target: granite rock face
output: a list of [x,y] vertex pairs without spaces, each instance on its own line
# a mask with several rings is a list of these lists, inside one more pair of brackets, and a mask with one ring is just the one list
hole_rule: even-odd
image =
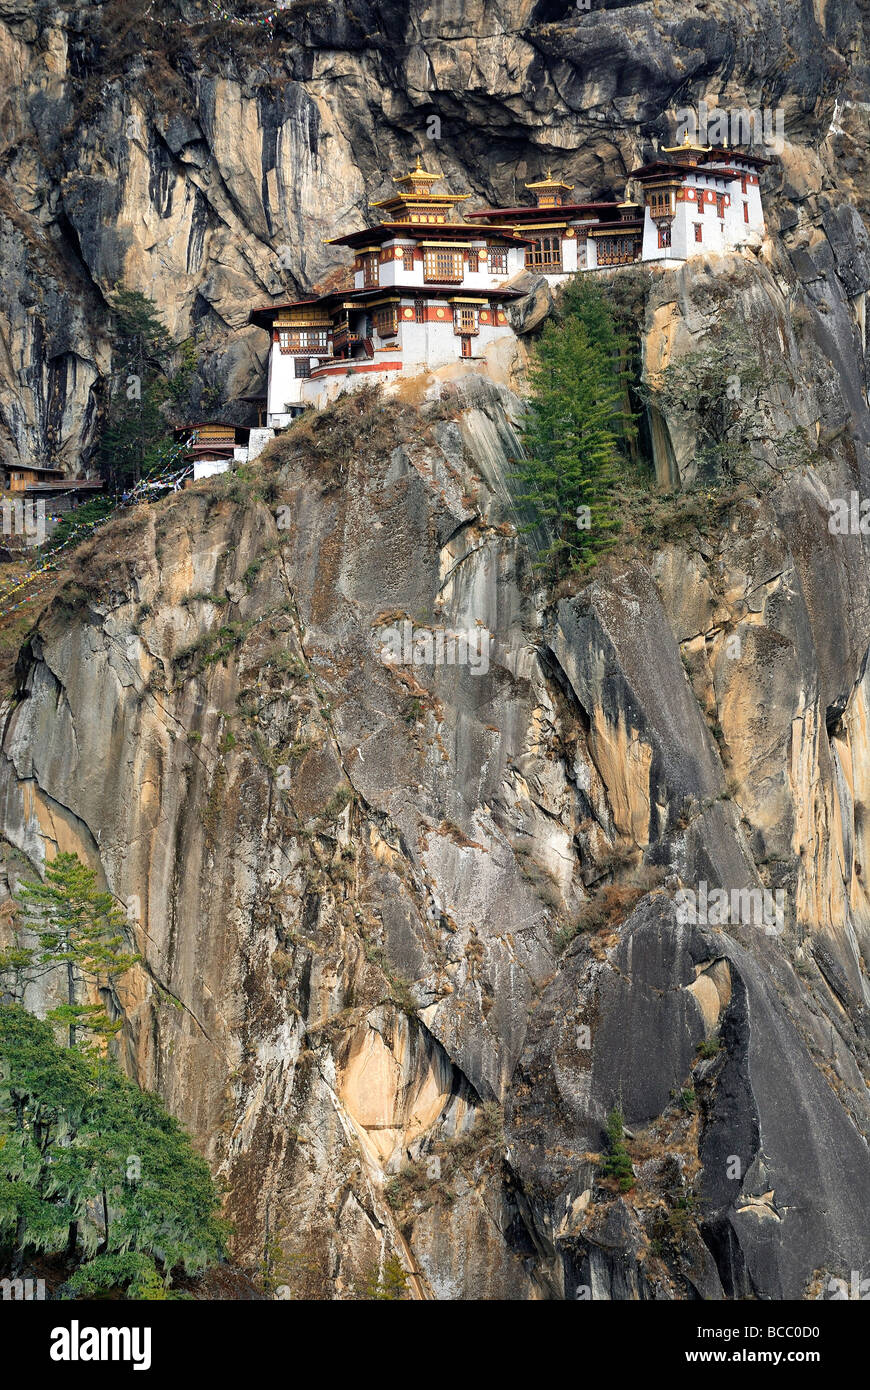
[[821,20],[805,7],[753,3],[748,13],[713,0],[686,17],[665,5],[624,3],[581,9],[570,0],[464,0],[433,5],[401,0],[289,7],[268,30],[216,20],[192,0],[128,0],[124,5],[75,0],[64,6],[0,2],[0,147],[5,186],[0,198],[0,255],[8,314],[0,372],[0,440],[11,459],[59,463],[72,474],[90,465],[113,368],[107,331],[106,298],[118,284],[151,296],[175,341],[197,340],[197,387],[241,423],[249,418],[239,398],[262,387],[265,345],[261,331],[244,326],[252,305],[304,293],[347,263],[326,241],[371,219],[369,204],[392,190],[391,178],[420,152],[445,175],[449,191],[471,193],[469,207],[527,201],[524,185],[552,162],[581,197],[622,196],[626,172],[674,135],[676,104],[774,112],[783,117],[777,159],[765,176],[774,226],[811,278],[807,293],[824,294],[825,265],[837,266],[850,297],[866,291],[867,251],[855,218],[867,213],[865,67],[861,10],[849,0],[826,4]]
[[[381,399],[363,391],[277,438],[246,476],[225,475],[113,522],[77,555],[69,581],[24,646],[2,724],[0,944],[9,940],[9,895],[55,848],[79,852],[126,907],[142,962],[118,989],[119,1057],[132,1076],[159,1091],[225,1181],[238,1261],[256,1271],[268,1232],[278,1234],[293,1295],[348,1298],[395,1252],[420,1298],[786,1298],[823,1296],[826,1279],[867,1267],[870,737],[868,539],[830,529],[832,502],[869,493],[866,328],[866,117],[843,69],[862,41],[852,6],[828,4],[822,32],[804,11],[756,3],[738,26],[714,0],[690,20],[642,4],[583,12],[566,4],[294,6],[281,21],[284,44],[194,24],[194,6],[153,6],[134,57],[121,26],[107,50],[101,6],[33,9],[0,0],[3,65],[20,90],[2,125],[15,198],[1,209],[0,248],[13,285],[0,392],[5,445],[23,459],[47,452],[78,470],[95,442],[109,362],[103,303],[116,280],[151,293],[177,339],[199,326],[205,377],[237,394],[258,383],[260,336],[242,327],[251,301],[306,288],[335,264],[322,239],[365,221],[365,204],[423,141],[429,115],[443,122],[435,154],[453,189],[507,202],[549,161],[592,196],[651,151],[675,88],[744,104],[773,89],[787,116],[783,161],[765,175],[772,234],[757,252],[612,275],[614,294],[633,293],[658,480],[701,500],[631,539],[563,595],[543,594],[510,492],[528,344],[553,307],[540,282],[516,311],[523,339],[486,374],[460,364]],[[756,371],[741,407],[750,484],[703,471],[704,410],[678,407],[666,381],[708,352],[726,323],[754,345]],[[634,1185],[606,1177],[606,1127],[621,1108]],[[41,1012],[56,1000],[50,977],[26,1001]]]

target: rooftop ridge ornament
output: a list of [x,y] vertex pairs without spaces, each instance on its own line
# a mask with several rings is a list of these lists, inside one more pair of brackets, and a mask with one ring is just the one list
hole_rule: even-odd
[[661,152],[666,154],[677,153],[684,151],[702,152],[707,153],[713,149],[712,145],[702,145],[693,143],[690,139],[689,132],[687,129],[684,134],[683,140],[680,144],[669,147],[661,146]]
[[425,181],[430,183],[443,180],[444,176],[439,173],[428,172],[422,169],[420,154],[417,154],[415,168],[408,173],[398,177],[393,177],[393,182],[400,185],[406,183],[412,183],[418,181]]
[[575,186],[553,177],[552,168],[548,166],[546,177],[542,180],[525,183],[525,187],[530,190],[541,188],[561,188],[567,191],[573,191]]

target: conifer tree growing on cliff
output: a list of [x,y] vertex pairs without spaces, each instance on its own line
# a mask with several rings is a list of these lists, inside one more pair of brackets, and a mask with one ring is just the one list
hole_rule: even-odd
[[549,322],[543,330],[529,374],[531,394],[523,436],[526,456],[518,461],[516,475],[522,488],[516,499],[527,507],[531,516],[526,532],[545,526],[551,539],[542,560],[556,579],[574,570],[581,570],[612,544],[618,527],[610,499],[619,458],[619,440],[631,431],[633,423],[626,410],[622,376],[620,339],[599,286],[575,281],[566,292],[559,320]]
[[20,986],[59,968],[65,973],[67,1002],[50,1011],[47,1018],[67,1029],[68,1046],[74,1047],[80,1032],[106,1039],[119,1030],[121,1022],[110,1019],[102,1003],[78,1002],[80,985],[109,989],[141,957],[125,949],[124,936],[125,917],[109,893],[98,890],[96,872],[72,854],[62,853],[46,865],[45,880],[22,884],[17,901],[23,924],[37,934],[39,949],[20,947],[5,957],[0,955],[0,974],[14,974]]
[[193,376],[196,360],[192,339],[180,345],[181,367],[176,371],[171,370],[176,347],[160,318],[153,302],[139,291],[119,289],[110,298],[112,313],[116,372],[109,400],[101,444],[101,464],[104,475],[116,486],[138,482],[142,477],[160,471],[175,450],[162,409],[172,402],[180,402],[187,392]]
[[71,1293],[87,1296],[125,1287],[129,1298],[166,1298],[174,1270],[196,1274],[221,1258],[228,1231],[219,1214],[219,1198],[206,1162],[194,1152],[189,1137],[156,1096],[140,1090],[109,1057],[57,1045],[50,1026],[16,1005],[0,1005],[0,1271],[20,1268],[27,1251],[67,1256],[77,1266],[68,1282]]

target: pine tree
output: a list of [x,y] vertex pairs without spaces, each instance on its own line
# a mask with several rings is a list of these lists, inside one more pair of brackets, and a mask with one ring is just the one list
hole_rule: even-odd
[[599,1170],[603,1176],[614,1179],[618,1184],[620,1191],[629,1191],[635,1184],[632,1161],[624,1142],[624,1120],[621,1108],[617,1106],[612,1109],[607,1118],[607,1151],[600,1161]]
[[89,1102],[90,1086],[88,1063],[75,1049],[58,1049],[49,1027],[17,1006],[0,1006],[0,1232],[13,1234],[15,1249],[14,1270],[20,1261],[26,1245],[39,1250],[63,1249],[75,1227],[77,1202],[53,1191],[52,1158],[57,1147],[68,1144]]
[[188,1136],[155,1096],[139,1090],[109,1058],[57,1045],[49,1025],[16,1006],[0,1006],[0,1244],[12,1240],[19,1262],[26,1249],[90,1256],[72,1283],[82,1292],[96,1292],[131,1281],[131,1297],[161,1297],[155,1260],[162,1264],[164,1286],[176,1267],[195,1274],[221,1258],[228,1230],[218,1216],[219,1200],[205,1160],[194,1152]]
[[612,341],[604,333],[600,342],[593,337],[594,315],[588,327],[581,316],[571,316],[560,324],[549,323],[543,331],[530,373],[531,399],[523,436],[527,456],[518,462],[517,474],[522,488],[517,500],[530,508],[534,519],[525,529],[532,530],[544,522],[553,538],[544,555],[556,578],[570,570],[581,569],[613,542],[613,534],[618,528],[609,497],[615,479],[617,460],[617,428],[622,412],[622,394]]
[[152,301],[138,291],[120,289],[110,296],[114,331],[116,372],[101,441],[101,461],[103,472],[114,484],[135,483],[154,469],[167,453],[171,444],[162,408],[169,399],[179,400],[189,386],[193,371],[190,343],[181,344],[182,366],[179,373],[169,374],[174,345]]
[[142,958],[124,949],[125,917],[108,892],[98,891],[96,873],[73,854],[62,853],[46,865],[45,880],[26,883],[20,887],[17,901],[23,924],[31,928],[39,938],[39,951],[19,952],[5,967],[13,969],[19,981],[30,982],[60,966],[66,973],[67,1003],[49,1012],[48,1018],[67,1027],[69,1047],[75,1046],[78,1030],[107,1039],[123,1025],[110,1019],[102,1003],[79,1003],[76,996],[81,982],[99,988],[112,988],[117,978]]

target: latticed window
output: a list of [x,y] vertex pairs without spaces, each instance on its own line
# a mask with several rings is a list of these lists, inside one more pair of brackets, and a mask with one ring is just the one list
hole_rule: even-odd
[[402,267],[404,272],[412,272],[414,268],[414,250],[412,246],[408,248],[403,248],[402,257]]
[[702,224],[698,223],[694,223],[694,229],[695,241],[698,243],[702,242],[703,236],[703,231]]
[[458,305],[454,309],[454,324],[455,332],[459,334],[476,334],[478,330],[478,312],[475,307]]
[[441,282],[461,282],[463,278],[463,251],[437,247],[424,249],[424,279],[428,281]]
[[294,374],[296,378],[308,378],[311,374],[311,358],[300,356],[295,358],[294,363]]
[[280,351],[284,354],[294,354],[304,352],[316,352],[325,354],[328,350],[328,328],[279,328],[278,333]]
[[373,318],[376,332],[381,338],[397,334],[397,304],[391,304],[377,307],[374,311]]
[[419,298],[414,300],[414,312],[415,322],[419,324],[426,322],[426,306],[424,300]]
[[555,271],[561,271],[562,264],[561,251],[561,238],[557,236],[537,238],[532,246],[527,246],[525,257],[526,266],[532,268]]
[[597,257],[599,266],[615,264],[621,264],[631,262],[634,258],[632,236],[613,236],[597,239],[598,252]]
[[508,274],[508,253],[507,248],[502,248],[490,247],[488,250],[487,260],[489,273],[495,275]]
[[371,287],[379,285],[379,256],[376,252],[365,255],[362,259],[363,281],[365,287]]
[[716,202],[717,216],[720,218],[724,218],[725,212],[725,198],[724,194],[716,193]]
[[662,223],[658,229],[658,244],[659,248],[671,248],[671,225]]
[[470,358],[472,355],[472,341],[470,336],[462,336],[461,341],[461,354],[463,358]]

